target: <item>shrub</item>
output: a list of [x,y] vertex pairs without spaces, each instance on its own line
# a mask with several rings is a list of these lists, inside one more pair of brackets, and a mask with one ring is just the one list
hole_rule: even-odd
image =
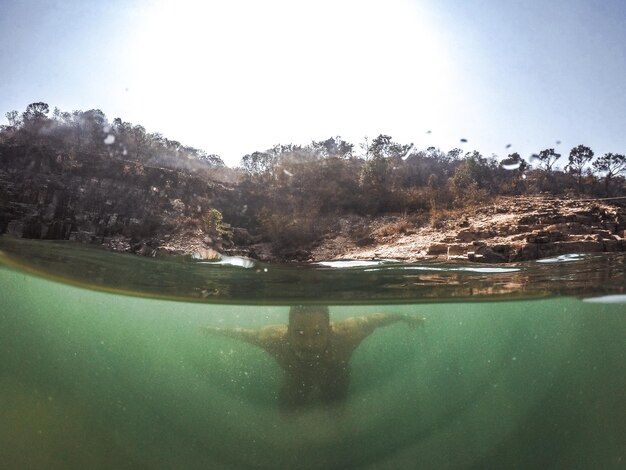
[[231,227],[223,222],[223,217],[220,211],[214,208],[211,208],[202,220],[201,228],[208,236],[213,237],[219,240],[228,241],[232,240],[233,233]]

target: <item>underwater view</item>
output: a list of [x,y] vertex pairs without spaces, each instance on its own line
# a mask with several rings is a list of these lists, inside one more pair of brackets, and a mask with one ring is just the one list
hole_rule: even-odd
[[312,2],[285,0],[110,0],[1,0],[0,11],[0,470],[166,469],[271,470],[474,470],[493,469],[626,470],[626,54],[626,1],[319,0]]
[[[624,255],[580,255],[498,267],[449,264],[398,265],[394,262],[281,268],[284,272],[266,282],[275,266],[234,259],[231,265],[175,260],[152,260],[64,243],[16,240],[1,237],[0,374],[0,457],[6,468],[235,468],[363,468],[380,469],[413,468],[624,468],[626,426],[626,312]],[[329,310],[333,356],[315,354],[315,340],[305,339],[311,326],[318,337],[328,334],[323,325],[303,326],[298,311],[312,317]],[[405,269],[392,284],[385,269]],[[338,283],[349,295],[339,298]]]

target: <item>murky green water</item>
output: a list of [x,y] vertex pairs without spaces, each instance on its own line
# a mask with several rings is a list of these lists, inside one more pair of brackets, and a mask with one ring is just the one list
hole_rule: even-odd
[[[4,267],[0,267],[0,457],[4,468],[181,468],[314,468],[425,469],[463,468],[623,468],[626,461],[626,312],[623,256],[567,258],[540,263],[497,267],[430,264],[403,270],[383,265],[344,269],[213,266],[169,260],[156,261],[55,244],[24,244],[2,240]],[[351,358],[352,375],[347,401],[339,413],[315,406],[297,414],[280,413],[277,396],[284,373],[268,353],[232,338],[202,335],[201,326],[256,328],[288,322],[288,304],[302,300],[330,304],[331,321],[378,312],[418,314],[426,318],[425,327],[412,331],[403,322],[379,329],[361,343]],[[145,298],[114,292],[141,289]],[[194,302],[149,298],[159,296],[181,297]],[[53,271],[66,282],[46,279]],[[77,287],[82,282],[100,290]],[[366,297],[369,282],[373,298]]]

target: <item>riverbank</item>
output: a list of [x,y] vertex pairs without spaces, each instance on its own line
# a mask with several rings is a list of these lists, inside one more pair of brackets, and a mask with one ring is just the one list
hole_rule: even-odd
[[[282,251],[270,242],[260,243],[243,243],[221,251],[225,254],[243,256],[268,262],[391,259],[406,262],[414,262],[427,259],[495,263],[517,262],[573,253],[626,252],[626,211],[613,200],[559,199],[551,197],[536,196],[512,198],[500,197],[490,203],[460,210],[444,210],[431,214],[410,214],[370,218],[355,216],[339,218],[317,243],[311,246],[291,247]],[[208,246],[202,233],[199,229],[196,236],[172,236],[156,250],[188,255],[201,259],[218,259],[221,255],[218,248]]]
[[571,253],[615,252],[626,251],[625,231],[626,227],[626,214],[623,207],[612,204],[608,201],[564,199],[537,196],[533,197],[497,198],[493,203],[455,211],[444,211],[433,216],[425,226],[415,227],[410,221],[410,217],[389,218],[373,221],[370,242],[363,245],[352,243],[342,234],[326,240],[311,253],[314,258],[347,259],[384,259],[388,258],[411,262],[428,259],[456,260],[495,263],[523,261]]

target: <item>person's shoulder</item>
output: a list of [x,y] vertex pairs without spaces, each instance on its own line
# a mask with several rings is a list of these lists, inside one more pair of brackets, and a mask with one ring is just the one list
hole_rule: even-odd
[[344,320],[336,322],[331,322],[331,329],[333,333],[339,336],[348,335],[361,328],[362,322],[359,317],[351,317]]
[[278,341],[286,337],[288,328],[287,325],[271,325],[262,328],[259,332],[259,337],[261,341]]

